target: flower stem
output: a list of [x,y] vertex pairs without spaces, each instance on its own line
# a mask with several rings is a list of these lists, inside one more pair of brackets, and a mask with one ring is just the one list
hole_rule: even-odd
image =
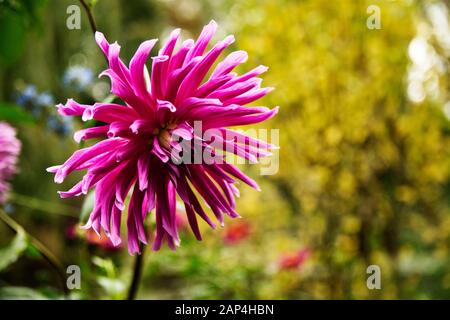
[[63,265],[55,255],[41,242],[36,238],[29,233],[19,224],[2,210],[0,208],[0,219],[12,230],[17,233],[18,232],[23,231],[26,235],[30,242],[39,252],[42,256],[55,270],[60,278],[61,284],[62,289],[65,295],[68,295],[68,289],[66,285],[66,275],[64,271]]
[[134,264],[133,274],[132,281],[129,288],[127,298],[129,300],[134,300],[136,297],[137,292],[139,288],[139,285],[142,273],[143,263],[144,265],[144,261],[145,247],[144,249],[142,245],[141,248],[141,254],[138,254],[135,259]]
[[91,29],[94,34],[97,30],[97,28],[94,16],[93,15],[92,8],[91,6],[87,4],[85,0],[79,0],[81,4],[85,10],[88,16],[89,21]]
[[64,216],[73,217],[75,218],[79,216],[78,209],[72,206],[63,205],[57,204],[32,197],[27,196],[14,193],[12,192],[10,202],[14,203],[20,206],[25,207],[44,212]]

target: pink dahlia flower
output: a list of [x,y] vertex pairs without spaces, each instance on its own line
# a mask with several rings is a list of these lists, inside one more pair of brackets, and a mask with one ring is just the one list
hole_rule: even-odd
[[[176,220],[176,198],[177,194],[184,204],[189,224],[197,239],[201,240],[197,217],[201,218],[214,228],[215,224],[204,211],[198,197],[202,198],[222,225],[225,215],[237,217],[234,197],[238,195],[238,190],[235,186],[236,178],[257,189],[257,184],[238,169],[218,156],[218,150],[230,150],[235,154],[252,161],[267,154],[272,145],[234,132],[226,127],[259,123],[276,115],[277,108],[271,110],[264,107],[243,107],[270,92],[271,88],[260,88],[261,80],[257,76],[268,69],[260,66],[240,76],[230,71],[248,58],[244,51],[237,51],[230,54],[213,68],[214,63],[222,52],[234,41],[233,36],[228,36],[205,53],[206,48],[216,30],[217,24],[212,20],[204,29],[196,41],[190,39],[183,42],[178,50],[174,51],[180,33],[179,29],[173,31],[157,56],[153,57],[150,75],[145,65],[148,57],[157,40],[147,40],[140,45],[127,67],[119,57],[120,46],[116,43],[110,44],[101,33],[97,32],[94,38],[109,61],[109,68],[101,74],[109,77],[111,81],[111,92],[123,100],[124,104],[102,103],[83,105],[69,99],[65,105],[58,105],[59,111],[62,115],[81,116],[84,121],[94,119],[105,124],[75,132],[75,141],[97,138],[103,139],[92,146],[77,151],[62,165],[49,168],[49,172],[55,173],[55,182],[61,183],[67,175],[76,170],[87,170],[82,180],[67,192],[60,192],[61,197],[65,198],[87,193],[89,189],[95,188],[95,206],[85,227],[92,228],[99,234],[102,228],[115,246],[121,244],[120,225],[127,195],[131,193],[127,218],[128,250],[132,254],[141,252],[139,242],[146,244],[148,239],[144,222],[149,212],[156,208],[156,234],[153,240],[153,250],[158,250],[165,241],[172,250],[180,243]],[[175,154],[186,156],[189,151],[200,148],[222,161],[196,162],[182,161]],[[202,136],[207,129],[216,129],[214,134],[207,139]],[[192,146],[188,150],[181,148],[180,140]],[[201,132],[194,130],[195,122],[201,122]],[[224,139],[230,134],[235,134],[236,140]]]
[[10,187],[9,183],[7,181],[17,172],[17,168],[18,156],[20,152],[21,147],[21,143],[16,137],[16,130],[8,124],[4,122],[0,122],[0,204],[4,204],[7,200]]

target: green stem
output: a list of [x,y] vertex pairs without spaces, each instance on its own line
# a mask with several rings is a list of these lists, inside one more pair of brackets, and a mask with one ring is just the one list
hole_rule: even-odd
[[92,8],[91,6],[87,4],[85,0],[79,0],[81,4],[85,10],[88,16],[90,26],[94,34],[96,33],[97,29],[97,28],[94,16],[93,15]]
[[42,200],[27,196],[17,194],[13,193],[10,199],[11,202],[21,206],[41,211],[59,215],[73,217],[79,217],[78,209],[74,207],[64,205],[56,204]]
[[130,285],[127,297],[128,300],[134,300],[136,297],[142,273],[143,263],[144,265],[144,259],[145,249],[142,245],[141,248],[141,253],[136,256],[134,264],[132,281]]
[[41,242],[36,238],[29,233],[19,224],[2,210],[0,208],[0,219],[12,230],[17,233],[22,230],[26,235],[30,242],[40,253],[43,257],[55,270],[60,278],[62,290],[66,296],[68,293],[68,289],[66,285],[66,275],[64,271],[63,265],[55,255]]

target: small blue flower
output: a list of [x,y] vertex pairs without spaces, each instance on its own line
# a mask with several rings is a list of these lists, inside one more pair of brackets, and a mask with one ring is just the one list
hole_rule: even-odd
[[94,74],[92,70],[83,66],[77,65],[68,68],[65,72],[63,78],[63,82],[65,86],[74,86],[76,90],[81,91],[85,89],[92,83],[94,78]]
[[41,106],[47,106],[54,105],[54,97],[49,93],[48,92],[44,92],[39,95],[36,100],[36,103]]
[[27,97],[32,98],[36,96],[37,92],[37,90],[35,85],[27,85],[23,91],[22,94]]
[[47,119],[47,125],[51,130],[60,135],[65,136],[69,134],[73,129],[73,121],[72,117],[66,116],[56,115],[58,116],[50,115]]
[[19,94],[16,100],[16,103],[22,106],[24,106],[29,102],[36,98],[37,93],[36,86],[32,85],[27,85],[23,91]]

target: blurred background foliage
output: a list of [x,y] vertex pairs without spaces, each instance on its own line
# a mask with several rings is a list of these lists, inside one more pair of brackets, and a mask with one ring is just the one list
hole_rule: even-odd
[[[197,242],[187,229],[183,212],[179,213],[180,228],[185,228],[181,247],[175,252],[165,249],[148,255],[138,298],[247,299],[309,299],[450,298],[450,98],[448,94],[450,45],[449,6],[448,1],[388,0],[335,1],[323,0],[222,0],[218,1],[174,0],[134,1],[98,0],[93,8],[98,27],[112,41],[117,40],[122,47],[122,56],[128,61],[140,42],[150,38],[165,38],[174,27],[181,27],[185,38],[194,37],[211,18],[217,20],[220,27],[216,39],[233,32],[237,40],[234,46],[249,53],[249,61],[238,70],[243,72],[261,63],[271,68],[263,77],[265,85],[277,87],[262,103],[269,106],[281,105],[280,114],[264,127],[280,129],[280,170],[276,175],[256,177],[263,190],[260,194],[243,185],[237,211],[245,218],[227,222],[224,229],[212,231],[204,228],[204,242]],[[66,27],[67,7],[78,2],[67,0],[4,0],[0,5],[0,120],[7,120],[18,128],[23,149],[11,199],[4,210],[23,227],[16,235],[0,224],[0,297],[57,298],[62,295],[58,277],[30,240],[30,234],[49,247],[65,266],[75,264],[82,269],[82,288],[69,293],[72,298],[123,298],[130,280],[133,260],[124,249],[113,249],[106,239],[81,232],[77,227],[80,214],[89,204],[80,199],[59,200],[52,177],[44,169],[61,162],[78,147],[70,136],[82,123],[58,117],[53,105],[72,97],[84,104],[109,99],[109,83],[95,76],[105,68],[105,62],[93,39],[86,14],[82,11],[81,30],[70,30]],[[366,267],[372,264],[380,265],[382,274],[382,290],[369,290],[366,286]],[[366,25],[369,5],[378,5],[381,13],[381,29],[369,30]],[[244,169],[253,176],[259,176],[259,167],[248,166]],[[71,186],[78,177],[74,176],[63,187]]]

